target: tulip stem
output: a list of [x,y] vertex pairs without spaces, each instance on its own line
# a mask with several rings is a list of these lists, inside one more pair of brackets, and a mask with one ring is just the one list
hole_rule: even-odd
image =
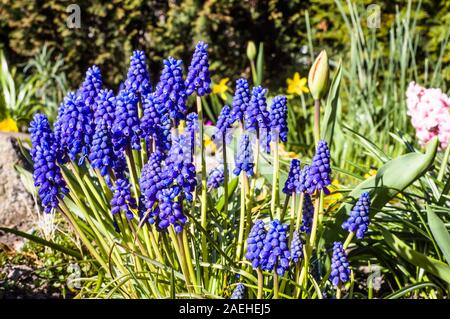
[[318,144],[320,139],[320,99],[315,99],[314,102],[314,139],[316,147],[317,147]]

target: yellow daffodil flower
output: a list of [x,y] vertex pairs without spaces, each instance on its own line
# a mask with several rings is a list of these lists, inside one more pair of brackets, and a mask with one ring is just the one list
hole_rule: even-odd
[[307,86],[307,78],[301,78],[299,73],[297,72],[296,71],[292,79],[288,78],[286,81],[288,87],[287,88],[287,92],[288,94],[301,95],[304,93],[309,93],[309,90]]
[[370,169],[364,176],[365,179],[369,179],[368,178],[376,175],[377,174],[377,170],[375,169]]
[[10,118],[7,118],[0,122],[0,131],[9,132],[18,132],[18,129],[17,124],[14,120]]
[[218,84],[214,84],[212,88],[212,92],[215,94],[217,94],[224,100],[226,100],[227,99],[226,92],[229,91],[229,87],[227,85],[228,80],[229,82],[229,78],[223,78]]
[[[330,191],[330,195],[324,197],[324,209],[327,209],[334,204],[342,199],[343,197],[342,193],[338,192],[341,187],[340,182],[336,179],[334,179],[331,184],[331,185],[327,187]],[[333,210],[337,208],[340,206],[335,206]]]

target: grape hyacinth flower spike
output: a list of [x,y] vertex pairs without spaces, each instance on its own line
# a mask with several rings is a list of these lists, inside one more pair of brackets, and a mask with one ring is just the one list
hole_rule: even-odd
[[133,219],[133,212],[130,210],[138,208],[136,202],[131,193],[131,185],[127,179],[117,179],[114,186],[112,190],[113,192],[113,196],[111,200],[111,212],[114,216],[121,211],[125,213],[125,216],[129,219]]
[[222,109],[219,115],[216,125],[216,130],[213,136],[212,137],[213,141],[217,144],[221,145],[224,137],[225,139],[228,144],[231,140],[231,128],[233,123],[232,120],[231,113],[231,109],[226,104]]
[[264,244],[263,248],[261,252],[261,261],[262,269],[270,271],[274,269],[279,276],[283,276],[288,269],[289,265],[290,254],[287,239],[287,234],[288,224],[283,224],[278,220],[276,219],[270,222],[268,232],[264,240]]
[[99,169],[102,176],[107,176],[109,169],[113,168],[114,164],[115,156],[111,137],[111,133],[108,127],[106,120],[101,119],[103,120],[96,125],[95,133],[94,133],[92,145],[90,151],[89,158],[92,168]]
[[249,234],[247,241],[247,251],[245,256],[247,260],[249,260],[252,264],[253,269],[261,268],[261,253],[264,246],[264,241],[266,237],[267,233],[264,222],[261,220],[256,220]]
[[238,121],[243,122],[245,112],[249,104],[251,98],[251,94],[249,88],[247,80],[243,78],[241,78],[236,81],[236,88],[232,103],[232,122]]
[[309,168],[308,177],[307,177],[305,185],[309,194],[312,195],[317,191],[323,190],[325,194],[329,195],[329,191],[326,186],[330,185],[331,183],[330,177],[331,173],[331,168],[330,153],[327,144],[325,140],[320,140],[317,148],[315,156],[313,157],[311,166]]
[[368,192],[364,192],[360,197],[353,208],[348,219],[343,223],[342,228],[350,232],[355,232],[357,239],[362,239],[367,231],[368,230],[369,220],[370,200],[370,196]]
[[68,153],[68,157],[73,161],[77,160],[77,155],[81,155],[78,162],[78,165],[82,165],[85,157],[88,157],[94,131],[93,111],[89,105],[85,104],[80,96],[72,92],[69,92],[64,102],[65,106],[64,114],[62,116],[60,129],[61,139],[61,147]]
[[62,177],[60,169],[57,164],[58,160],[58,148],[56,144],[55,136],[50,127],[47,117],[42,114],[36,114],[31,122],[29,130],[31,135],[32,147],[31,154],[34,164],[33,180],[35,186],[39,188],[38,193],[44,207],[45,213],[50,213],[59,204],[59,197],[61,200],[68,191],[66,184]]
[[94,115],[94,122],[96,125],[103,121],[107,121],[106,122],[107,127],[110,131],[114,122],[115,114],[116,103],[116,99],[113,91],[105,89],[104,90],[100,90],[97,96],[95,101],[96,105]]
[[[286,142],[288,134],[287,115],[287,98],[284,96],[277,96],[273,98],[269,117],[270,121],[270,129],[273,136],[278,137],[282,142]],[[278,141],[278,138],[274,139]]]
[[253,162],[251,146],[250,140],[248,135],[244,134],[240,137],[239,146],[239,150],[236,159],[235,168],[233,172],[236,176],[240,176],[241,171],[244,171],[247,175],[249,177],[253,176],[254,173],[253,170],[254,163]]
[[133,92],[125,90],[120,92],[116,101],[115,120],[112,128],[114,148],[117,152],[124,151],[129,145],[134,149],[141,150],[140,142],[141,132],[140,123],[138,115],[138,98]]
[[245,291],[245,287],[242,283],[238,283],[240,284],[237,284],[235,289],[234,290],[230,299],[244,299]]
[[309,194],[305,193],[304,195],[304,199],[302,211],[302,224],[300,230],[305,233],[309,235],[311,233],[311,229],[313,221],[314,211],[314,207],[311,198]]
[[186,101],[187,97],[185,85],[183,78],[182,68],[181,66],[183,61],[174,59],[173,57],[170,57],[166,60],[164,60],[164,67],[160,77],[160,80],[156,87],[155,93],[159,107],[159,114],[164,114],[168,113],[171,119],[178,123],[179,120],[183,119],[187,110]]
[[300,237],[300,232],[296,229],[293,233],[293,239],[292,237],[290,252],[291,256],[291,260],[296,264],[303,258],[303,244]]
[[224,183],[224,169],[222,164],[221,166],[214,168],[210,173],[207,180],[207,187],[210,188],[217,188]]
[[93,111],[95,111],[96,104],[95,101],[98,94],[102,88],[102,78],[100,70],[95,64],[87,70],[85,79],[77,93],[78,96],[80,96],[82,103]]
[[125,89],[139,95],[143,96],[150,93],[152,89],[150,81],[150,77],[148,69],[146,63],[146,59],[144,51],[134,51],[130,59],[130,64],[125,82]]
[[300,165],[300,161],[294,158],[291,162],[288,177],[286,181],[283,189],[283,193],[290,195],[293,193],[297,193],[298,191],[298,186],[297,186],[299,182],[301,172]]
[[337,288],[341,283],[345,283],[349,280],[350,276],[350,270],[347,255],[344,250],[341,242],[335,242],[333,248],[333,252],[332,259],[330,279],[332,283]]
[[186,94],[190,97],[195,91],[198,96],[203,96],[211,92],[211,81],[210,77],[208,57],[207,49],[208,45],[201,41],[197,43],[193,57],[190,65],[188,69],[188,72],[185,84],[186,86]]
[[267,107],[266,96],[267,90],[260,86],[258,86],[253,88],[251,98],[245,113],[244,115],[245,123],[245,128],[251,130],[259,130],[263,128],[267,128],[269,123],[269,112],[267,111]]

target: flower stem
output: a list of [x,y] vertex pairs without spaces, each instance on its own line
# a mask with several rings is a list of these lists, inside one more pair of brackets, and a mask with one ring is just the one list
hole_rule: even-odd
[[241,182],[240,180],[241,188],[241,195],[240,212],[239,227],[238,240],[236,254],[236,262],[240,261],[243,244],[245,227],[246,211],[246,202],[245,181],[245,173],[246,172],[242,171],[240,176]]
[[278,273],[277,275],[276,270],[274,270],[273,281],[273,293],[274,291],[273,299],[278,299],[279,287],[279,282]]
[[340,283],[336,289],[336,299],[341,299],[341,285]]
[[301,224],[303,211],[304,198],[304,194],[303,191],[300,195],[298,211],[297,212],[296,228],[298,229],[299,228]]
[[226,140],[225,135],[224,133],[222,142],[223,146],[223,155],[224,175],[224,206],[223,210],[224,212],[224,216],[228,216],[228,166],[227,159],[226,144]]
[[260,268],[257,268],[257,270],[258,284],[257,299],[262,299],[263,297],[263,276],[262,272]]
[[[205,153],[204,130],[203,115],[202,104],[200,96],[197,96],[196,99],[197,107],[200,132],[201,144],[201,174],[202,178],[201,187],[201,213],[200,220],[201,226],[207,231],[207,187],[206,166]],[[208,255],[207,240],[206,235],[202,233],[201,239],[202,253],[202,257],[204,262],[208,262]],[[205,286],[208,286],[208,270],[206,267],[205,272]]]
[[259,170],[260,144],[260,137],[259,130],[257,127],[256,133],[256,137],[254,153],[255,154],[254,159],[254,174],[252,180],[251,179],[250,189],[247,195],[248,199],[247,208],[250,213],[252,211],[253,203],[253,199]]
[[318,144],[320,139],[320,101],[321,100],[317,99],[315,100],[314,101],[314,139],[316,147],[317,147]]
[[279,219],[281,218],[279,208],[279,193],[278,186],[279,170],[278,137],[278,136],[275,137],[274,146],[274,160],[273,173],[272,194],[271,211],[274,217],[275,216]]
[[343,248],[344,250],[347,249],[354,236],[354,232],[350,232],[345,241],[343,245]]

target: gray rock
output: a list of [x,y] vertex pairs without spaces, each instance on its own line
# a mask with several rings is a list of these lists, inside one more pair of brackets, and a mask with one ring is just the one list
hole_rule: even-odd
[[[15,228],[24,231],[29,231],[36,223],[38,216],[34,200],[31,194],[27,192],[18,173],[15,168],[16,165],[25,165],[25,161],[23,160],[17,145],[16,139],[9,134],[0,133],[0,226],[11,228]],[[4,234],[0,233],[0,241],[13,248],[18,248],[22,246],[23,240],[16,236],[9,234]]]

